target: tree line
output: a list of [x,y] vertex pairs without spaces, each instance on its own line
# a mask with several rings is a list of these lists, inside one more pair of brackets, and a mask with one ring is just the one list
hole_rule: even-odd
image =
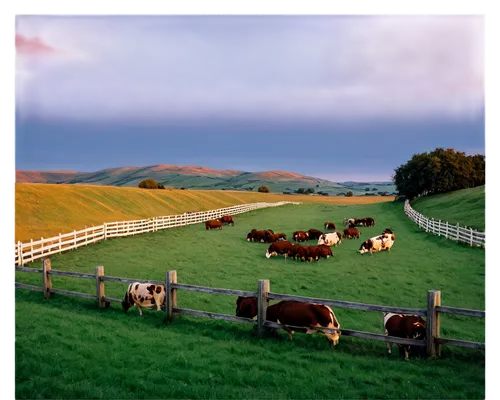
[[458,152],[453,149],[436,148],[435,150],[414,155],[407,163],[402,165],[395,169],[395,174],[393,180],[399,193],[406,196],[410,199],[423,195],[437,194],[484,185],[485,183],[485,156],[481,154],[469,156],[462,152]]

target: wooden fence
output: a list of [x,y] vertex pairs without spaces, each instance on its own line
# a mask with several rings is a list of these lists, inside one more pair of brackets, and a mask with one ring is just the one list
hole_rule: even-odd
[[[228,289],[207,287],[177,283],[177,271],[167,271],[165,281],[155,281],[104,276],[104,267],[100,266],[95,268],[95,273],[81,273],[51,270],[50,259],[44,259],[42,269],[37,269],[22,267],[15,267],[16,271],[38,273],[42,274],[43,286],[38,286],[16,283],[14,287],[24,289],[42,291],[47,299],[53,293],[82,297],[96,300],[99,308],[107,307],[114,302],[121,303],[121,299],[112,298],[105,295],[105,282],[109,281],[129,284],[135,282],[159,284],[165,285],[166,290],[165,307],[165,321],[170,322],[175,315],[188,315],[256,325],[259,335],[263,334],[265,328],[279,328],[283,325],[266,320],[266,311],[270,300],[289,300],[322,304],[337,308],[343,308],[374,312],[389,312],[393,313],[419,315],[427,318],[427,340],[404,339],[376,333],[345,329],[340,329],[342,336],[349,336],[372,340],[426,347],[426,353],[430,356],[440,355],[441,344],[478,349],[485,349],[485,344],[481,343],[440,337],[440,313],[446,313],[474,317],[485,318],[485,311],[441,306],[441,291],[427,291],[427,307],[423,309],[376,305],[335,300],[299,296],[270,292],[270,280],[258,280],[258,288],[256,292]],[[258,297],[258,313],[257,320],[238,317],[231,315],[181,308],[177,307],[177,290],[236,296],[251,297]],[[54,275],[93,279],[96,283],[96,294],[91,294],[52,288],[52,279]],[[320,332],[333,333],[337,329],[321,328],[315,328]],[[297,327],[286,325],[292,329]]]
[[25,243],[18,241],[15,247],[15,265],[20,266],[51,255],[74,249],[103,240],[110,238],[127,236],[150,232],[154,232],[158,230],[195,224],[219,217],[226,214],[234,215],[262,208],[281,206],[287,204],[302,204],[298,202],[281,201],[274,203],[263,202],[240,205],[201,212],[187,212],[183,214],[157,217],[146,219],[104,223],[103,225],[95,226],[48,238],[42,238],[36,241],[31,240]]
[[409,201],[406,199],[404,208],[405,214],[427,232],[430,232],[439,236],[443,236],[449,239],[468,244],[471,246],[485,247],[485,233],[466,227],[460,227],[458,223],[455,225],[450,224],[447,222],[441,222],[441,220],[435,221],[434,218],[428,218],[414,210],[410,205]]

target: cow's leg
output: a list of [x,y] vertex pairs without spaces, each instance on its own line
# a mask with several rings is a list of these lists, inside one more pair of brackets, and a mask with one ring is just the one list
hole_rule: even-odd
[[142,310],[139,304],[137,304],[137,307],[139,311],[140,316],[144,315],[142,314]]

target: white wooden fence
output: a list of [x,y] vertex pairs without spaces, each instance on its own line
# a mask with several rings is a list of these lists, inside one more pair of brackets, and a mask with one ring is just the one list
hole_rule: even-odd
[[146,219],[115,222],[111,222],[56,236],[35,241],[24,242],[18,241],[15,247],[15,265],[19,266],[50,255],[77,248],[109,238],[126,236],[149,232],[153,232],[157,230],[189,225],[203,222],[228,214],[233,215],[263,208],[281,206],[287,204],[302,204],[298,202],[282,201],[274,203],[263,202],[240,205],[202,212],[187,212],[183,214],[157,217]]
[[468,244],[471,246],[485,247],[485,233],[473,229],[468,227],[460,227],[458,223],[455,225],[450,224],[447,222],[441,222],[441,220],[435,221],[433,217],[430,219],[415,211],[410,205],[409,201],[406,199],[404,210],[406,215],[427,232],[435,233],[439,236],[443,236],[449,239]]

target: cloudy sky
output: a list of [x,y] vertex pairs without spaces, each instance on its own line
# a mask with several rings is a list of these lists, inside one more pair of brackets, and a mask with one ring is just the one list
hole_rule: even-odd
[[485,153],[484,88],[484,22],[481,16],[227,16],[17,16],[15,29],[16,63],[16,169],[93,171],[111,167],[163,164],[200,165],[215,168],[254,171],[279,169],[335,180],[390,180],[393,170],[417,153],[440,147],[451,147],[469,154]]

